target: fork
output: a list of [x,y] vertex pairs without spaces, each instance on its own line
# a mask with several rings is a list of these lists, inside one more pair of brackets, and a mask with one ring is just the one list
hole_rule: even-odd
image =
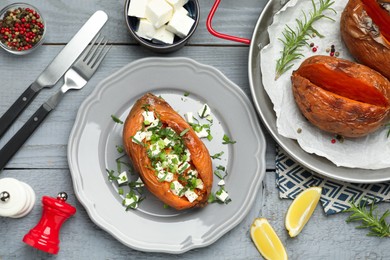
[[[107,46],[108,41],[98,35],[92,40],[91,43],[65,74],[64,77],[64,84],[60,89],[43,104],[39,108],[22,127],[5,145],[0,151],[0,172],[7,163],[33,133],[36,129],[44,120],[49,113],[56,107],[63,97],[66,92],[71,89],[78,90],[84,87],[96,71],[109,50],[111,46]],[[100,37],[99,43],[97,42]]]

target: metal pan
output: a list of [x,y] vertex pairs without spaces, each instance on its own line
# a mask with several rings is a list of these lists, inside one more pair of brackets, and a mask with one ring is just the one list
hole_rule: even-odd
[[[303,150],[296,141],[279,135],[276,125],[276,116],[273,109],[273,105],[268,96],[262,84],[262,74],[260,66],[261,57],[260,50],[269,43],[269,38],[267,30],[268,26],[272,23],[274,14],[282,8],[282,2],[287,2],[280,0],[269,0],[262,12],[256,24],[252,37],[248,42],[250,46],[249,54],[248,69],[250,88],[254,105],[264,125],[272,136],[282,149],[288,153],[292,159],[313,172],[331,178],[343,181],[355,183],[376,183],[390,180],[390,168],[378,170],[370,170],[342,167],[338,167],[330,161],[323,157],[308,153]],[[207,21],[209,31],[214,35],[221,38],[227,38],[223,35],[219,35],[212,33],[211,23],[212,15],[218,5],[220,0],[216,0],[216,3],[211,11]],[[235,40],[238,42],[248,43],[239,40]]]

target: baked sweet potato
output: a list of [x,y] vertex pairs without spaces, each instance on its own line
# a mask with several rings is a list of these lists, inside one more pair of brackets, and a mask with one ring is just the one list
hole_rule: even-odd
[[326,56],[314,56],[305,60],[300,66],[292,75],[292,90],[297,105],[304,116],[313,124],[324,131],[341,135],[345,137],[359,137],[364,136],[376,130],[388,121],[390,108],[390,82],[383,76],[369,67],[346,60],[334,57]]
[[137,101],[131,110],[124,124],[123,135],[124,148],[148,190],[164,203],[178,210],[205,206],[211,191],[213,178],[211,157],[206,147],[191,127],[165,100],[150,93],[147,93]]
[[341,16],[340,27],[341,36],[347,48],[354,58],[359,62],[376,70],[389,79],[390,79],[390,4],[389,0],[349,0]]

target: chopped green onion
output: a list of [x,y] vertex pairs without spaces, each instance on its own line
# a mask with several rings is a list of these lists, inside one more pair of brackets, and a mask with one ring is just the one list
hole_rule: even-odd
[[117,117],[115,115],[111,115],[111,117],[115,123],[118,123],[123,124],[123,121],[122,121]]
[[211,158],[214,159],[220,159],[218,160],[222,159],[220,157],[224,154],[223,150],[222,152],[214,154],[215,155],[211,155]]
[[190,93],[188,92],[184,92],[184,96],[186,97],[190,95]]
[[224,133],[223,140],[222,144],[234,144],[237,142],[232,140],[225,134]]
[[215,170],[214,173],[218,178],[223,179],[223,177],[220,171],[219,170]]
[[116,145],[117,152],[119,153],[123,153],[124,151],[124,150],[123,146]]
[[189,130],[189,128],[187,128],[180,133],[180,137],[181,137],[186,134]]
[[134,142],[144,147],[145,147],[145,144],[142,142],[141,142],[135,138],[134,137],[133,135],[132,137],[131,137]]

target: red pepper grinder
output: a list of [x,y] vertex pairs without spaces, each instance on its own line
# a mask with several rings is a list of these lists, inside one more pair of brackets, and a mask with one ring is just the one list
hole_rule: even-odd
[[42,199],[43,207],[42,216],[38,224],[25,235],[22,241],[33,247],[51,254],[57,254],[59,250],[59,232],[62,225],[67,219],[76,213],[76,208],[67,203],[66,202],[68,195],[64,192],[60,192],[57,196],[57,198],[47,197],[49,196],[43,196]]

